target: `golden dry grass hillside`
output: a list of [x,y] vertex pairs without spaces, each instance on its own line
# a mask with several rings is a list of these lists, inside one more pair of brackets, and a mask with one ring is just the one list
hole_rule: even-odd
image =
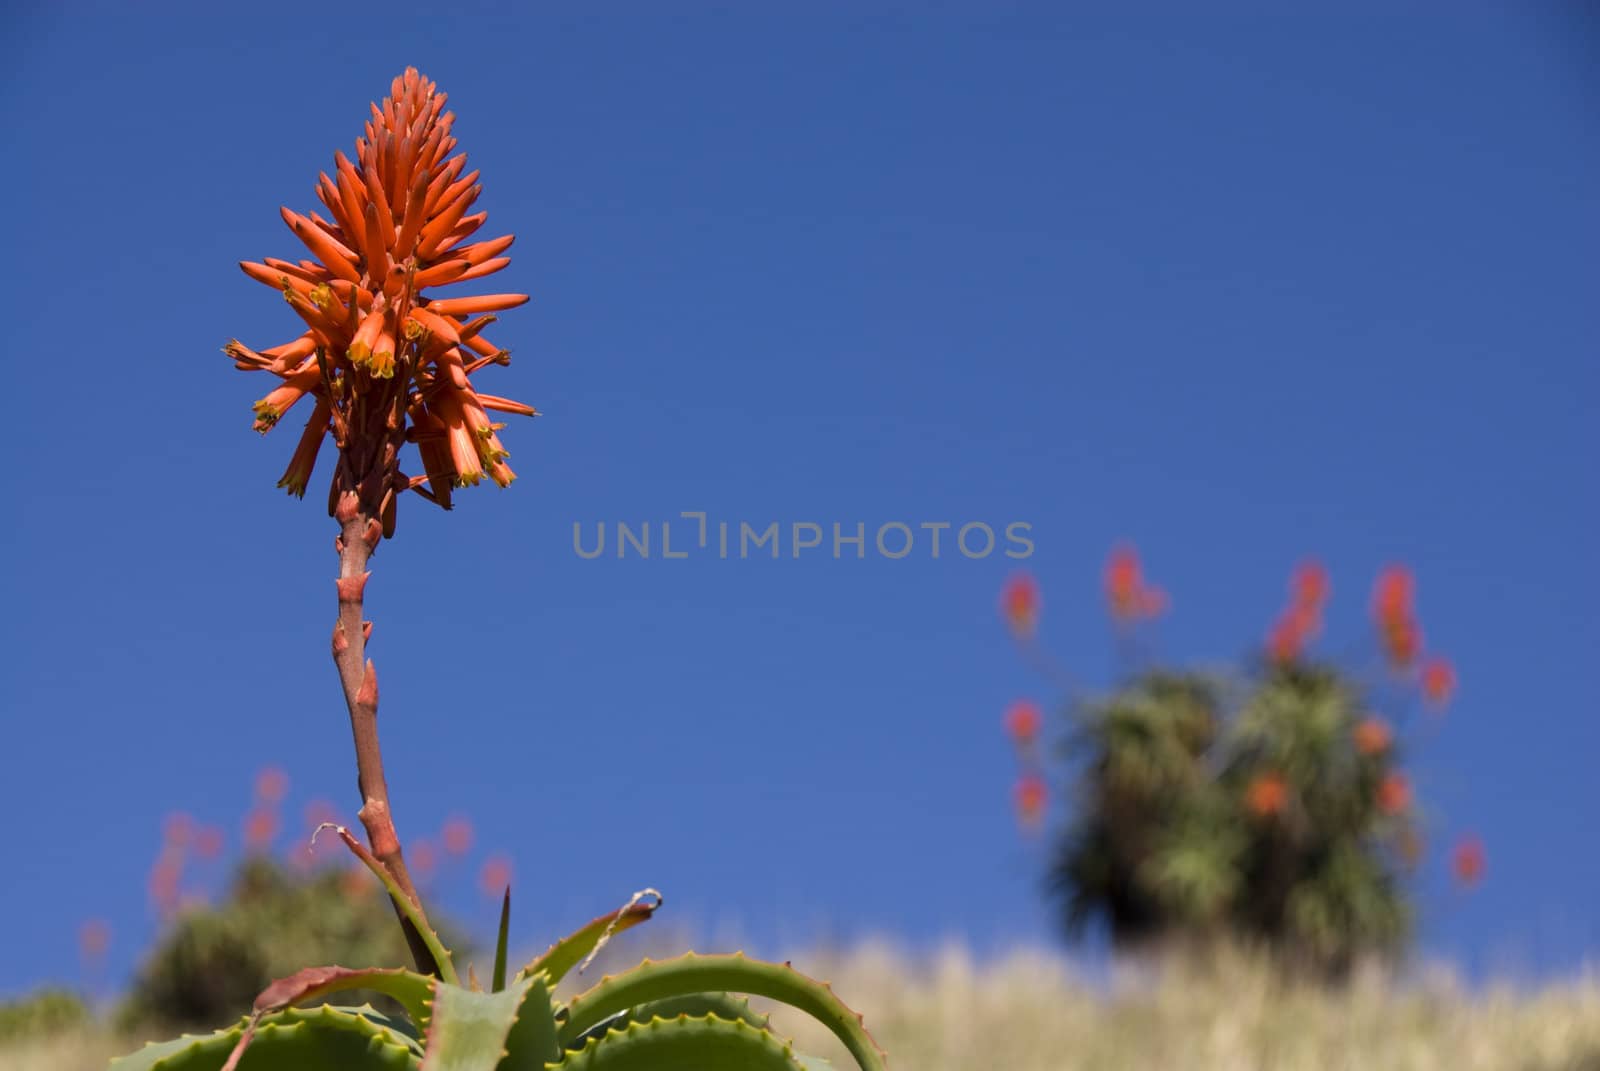
[[[1106,978],[1088,981],[1057,953],[1027,949],[984,963],[956,946],[930,956],[911,956],[884,944],[869,943],[851,950],[795,955],[795,966],[830,981],[837,992],[860,1010],[897,1071],[1474,1071],[1600,1071],[1600,975],[1589,974],[1539,986],[1467,986],[1441,970],[1401,979],[1378,969],[1358,973],[1349,985],[1334,989],[1288,982],[1247,955],[1227,954],[1199,964],[1123,965]],[[139,1042],[99,1034],[27,1042],[0,1048],[2,1071],[91,1071]],[[832,1058],[838,1071],[850,1066],[825,1031],[799,1017],[779,1015],[776,1024],[805,1050]]]

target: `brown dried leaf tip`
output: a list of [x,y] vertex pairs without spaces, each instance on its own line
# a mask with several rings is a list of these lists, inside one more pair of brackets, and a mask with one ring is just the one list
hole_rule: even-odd
[[[284,220],[310,253],[307,259],[240,263],[247,275],[280,291],[305,324],[305,332],[288,342],[257,352],[234,340],[224,349],[241,370],[266,370],[283,382],[255,404],[255,429],[266,433],[304,396],[315,399],[311,417],[279,486],[303,496],[324,437],[331,433],[340,453],[329,506],[353,492],[363,514],[381,518],[385,536],[393,533],[396,492],[410,489],[448,509],[453,488],[476,484],[486,475],[502,487],[514,478],[489,410],[533,416],[533,407],[475,390],[469,376],[489,363],[506,364],[509,356],[481,335],[496,313],[526,303],[523,293],[432,298],[426,289],[483,279],[506,266],[513,235],[465,244],[486,220],[486,212],[468,213],[481,192],[477,170],[464,174],[466,153],[456,154],[445,94],[409,67],[368,119],[352,160],[336,151],[334,175],[319,174],[316,193],[327,216],[281,209]],[[400,474],[398,450],[405,441],[416,442],[426,475],[410,478]]]

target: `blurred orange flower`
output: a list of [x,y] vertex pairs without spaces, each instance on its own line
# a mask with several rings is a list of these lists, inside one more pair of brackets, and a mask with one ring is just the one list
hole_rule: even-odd
[[1034,774],[1026,774],[1019,778],[1014,788],[1014,801],[1019,821],[1025,828],[1035,829],[1042,823],[1049,797],[1048,787],[1042,778]]
[[1391,771],[1382,778],[1378,786],[1375,799],[1379,810],[1386,815],[1394,816],[1405,812],[1411,804],[1412,794],[1410,782],[1404,774],[1398,771]]
[[1115,622],[1125,623],[1158,616],[1167,609],[1168,599],[1165,592],[1145,582],[1137,550],[1131,544],[1122,543],[1115,546],[1108,557],[1104,572],[1104,585],[1110,613]]
[[473,827],[469,820],[462,816],[453,816],[444,823],[441,832],[441,838],[446,852],[452,856],[461,856],[470,851],[474,837]]
[[1015,701],[1008,709],[1005,716],[1005,724],[1006,732],[1018,746],[1029,746],[1036,740],[1041,729],[1042,719],[1038,706],[1029,699]]
[[244,842],[247,850],[253,852],[261,852],[267,849],[277,835],[279,824],[278,815],[271,807],[257,806],[247,814],[244,826]]
[[1486,850],[1481,838],[1470,834],[1461,838],[1455,846],[1452,857],[1452,872],[1457,882],[1466,887],[1474,886],[1481,880],[1486,870]]
[[1268,772],[1256,776],[1246,788],[1245,801],[1248,810],[1253,814],[1262,818],[1274,816],[1281,813],[1288,800],[1288,785],[1283,776],[1275,772]]
[[1415,579],[1409,568],[1398,563],[1383,567],[1375,581],[1372,606],[1375,619],[1381,624],[1413,617],[1415,610]]
[[1402,565],[1388,565],[1381,571],[1375,583],[1372,602],[1372,611],[1386,655],[1394,666],[1402,668],[1412,665],[1422,651],[1422,635],[1415,611],[1415,580],[1409,569]]
[[510,860],[505,855],[495,855],[486,860],[480,869],[479,880],[480,891],[487,897],[499,899],[511,883],[512,869]]
[[277,766],[267,766],[258,772],[255,784],[255,793],[257,801],[264,804],[276,804],[282,801],[287,793],[289,783],[287,773]]
[[436,868],[438,863],[438,852],[433,842],[425,838],[420,838],[412,844],[409,852],[411,869],[423,877],[430,875]]
[[92,962],[101,959],[108,950],[111,938],[111,929],[109,923],[103,919],[93,918],[84,921],[79,927],[78,936],[80,952],[84,959]]
[[1006,581],[1001,593],[1001,613],[1012,633],[1019,638],[1031,637],[1036,631],[1042,608],[1042,600],[1038,585],[1032,575],[1024,572],[1015,574]]
[[310,800],[305,806],[303,814],[307,828],[313,830],[327,824],[339,824],[337,808],[329,801],[322,798]]
[[1291,604],[1313,613],[1320,613],[1326,603],[1331,589],[1328,571],[1322,563],[1315,559],[1307,559],[1296,566],[1292,575],[1290,588]]
[[1356,750],[1364,756],[1375,757],[1388,751],[1392,743],[1393,737],[1392,729],[1386,721],[1376,716],[1370,716],[1361,720],[1355,727],[1352,734]]
[[168,847],[178,851],[188,847],[194,834],[196,823],[192,816],[182,811],[174,811],[165,816],[163,823],[163,842]]
[[1434,707],[1443,707],[1449,703],[1456,689],[1457,679],[1453,665],[1445,658],[1438,656],[1432,656],[1423,663],[1420,675],[1421,687],[1424,698]]
[[1268,655],[1273,662],[1282,665],[1299,660],[1307,643],[1316,633],[1318,626],[1316,614],[1305,606],[1297,604],[1291,606],[1279,616],[1268,635],[1267,644]]
[[181,858],[172,852],[164,852],[157,860],[147,877],[147,891],[150,902],[164,918],[177,910],[179,902],[179,886],[182,870]]
[[219,827],[208,825],[199,829],[195,836],[195,852],[198,857],[205,860],[211,860],[217,858],[223,851],[225,836],[223,832]]
[[1422,636],[1419,624],[1414,619],[1399,619],[1382,626],[1380,634],[1387,655],[1391,663],[1398,668],[1404,668],[1414,663],[1422,650]]

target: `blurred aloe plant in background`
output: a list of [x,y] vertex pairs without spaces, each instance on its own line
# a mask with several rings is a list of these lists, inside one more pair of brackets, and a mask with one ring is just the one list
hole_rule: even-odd
[[[1395,565],[1380,574],[1371,600],[1381,668],[1365,673],[1311,653],[1331,590],[1325,568],[1305,562],[1291,576],[1288,603],[1257,651],[1240,668],[1201,672],[1163,666],[1143,649],[1140,627],[1167,609],[1167,595],[1147,582],[1136,551],[1125,545],[1114,549],[1105,569],[1105,595],[1127,669],[1110,692],[1092,695],[1056,666],[1036,643],[1042,601],[1032,577],[1014,576],[1002,594],[1002,613],[1022,649],[1068,693],[1066,730],[1046,749],[1037,704],[1020,700],[1005,720],[1023,767],[1016,794],[1021,819],[1032,830],[1044,827],[1052,776],[1068,782],[1064,820],[1049,847],[1050,882],[1069,933],[1098,921],[1121,948],[1209,945],[1221,940],[1263,944],[1286,966],[1342,975],[1363,955],[1392,956],[1406,948],[1415,917],[1407,880],[1423,852],[1422,822],[1404,765],[1405,743],[1397,723],[1376,712],[1380,705],[1404,716],[1421,704],[1435,715],[1450,699],[1456,676],[1448,661],[1423,650],[1411,572]],[[1482,843],[1466,835],[1454,855],[1455,876],[1465,885],[1477,881],[1483,871]]]

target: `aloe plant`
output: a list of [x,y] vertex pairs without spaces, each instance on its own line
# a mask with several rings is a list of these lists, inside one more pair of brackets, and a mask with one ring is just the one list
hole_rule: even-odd
[[[614,934],[650,918],[661,902],[652,889],[558,942],[516,974],[506,977],[511,893],[506,891],[490,988],[461,982],[452,955],[431,927],[406,867],[379,748],[377,673],[367,653],[372,626],[363,613],[369,562],[379,543],[395,534],[399,497],[408,491],[449,510],[454,491],[489,479],[504,488],[515,478],[488,410],[534,416],[533,407],[479,391],[469,377],[487,366],[509,364],[509,352],[487,342],[481,333],[498,312],[527,302],[519,293],[440,298],[424,291],[488,276],[506,266],[511,236],[465,244],[487,216],[467,213],[481,191],[451,133],[453,118],[435,84],[408,68],[372,112],[353,160],[336,153],[336,176],[320,175],[316,193],[330,218],[282,209],[282,217],[313,259],[244,262],[245,274],[280,291],[306,329],[289,342],[257,352],[235,340],[224,348],[240,370],[270,372],[283,382],[254,405],[256,431],[269,432],[302,398],[314,399],[310,418],[279,486],[302,497],[325,439],[332,437],[338,452],[328,510],[339,526],[338,614],[331,643],[353,734],[366,845],[343,826],[328,826],[385,886],[418,969],[309,967],[268,986],[242,1020],[219,1032],[154,1044],[112,1063],[116,1071],[302,1071],[423,1068],[429,1071],[779,1071],[821,1068],[825,1062],[797,1055],[737,993],[789,1004],[820,1019],[838,1037],[862,1071],[882,1069],[885,1060],[860,1021],[827,987],[784,966],[733,956],[686,956],[607,977],[564,1004],[553,996],[558,982],[592,957]],[[369,1007],[301,1006],[352,989],[391,997],[406,1013],[394,1018]],[[401,471],[402,447],[416,445],[423,475]]]
[[[555,986],[617,932],[647,920],[661,904],[639,900],[598,918],[555,944],[507,979],[505,970],[510,894],[504,901],[493,977],[489,989],[460,985],[450,954],[430,931],[424,933],[443,977],[401,969],[306,968],[262,991],[250,1014],[226,1029],[149,1045],[112,1063],[112,1071],[343,1071],[427,1069],[459,1071],[821,1071],[829,1066],[823,1059],[799,1054],[769,1029],[768,1017],[748,1006],[751,994],[786,1004],[815,1016],[833,1032],[863,1071],[883,1071],[886,1059],[856,1015],[823,984],[791,968],[735,955],[689,955],[644,963],[622,974],[605,977],[564,1004],[554,997]],[[405,1009],[405,1018],[386,1017],[369,1006],[295,1006],[354,989],[383,993]]]

